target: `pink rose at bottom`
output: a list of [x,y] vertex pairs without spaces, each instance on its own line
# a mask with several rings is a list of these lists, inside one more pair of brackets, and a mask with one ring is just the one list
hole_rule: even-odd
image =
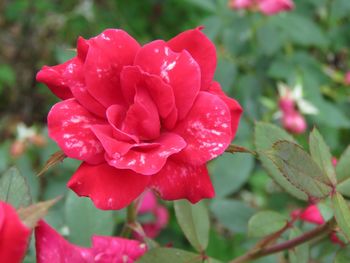
[[0,201],[0,261],[2,262],[17,263],[21,262],[25,255],[28,245],[29,239],[31,232],[29,228],[22,223],[15,210],[10,204]]
[[116,263],[133,263],[147,251],[146,245],[137,241],[117,237],[95,236],[92,237],[92,248],[87,248],[74,245],[68,242],[46,223],[41,220],[35,230],[36,247],[37,263],[59,263],[63,262],[68,263],[107,263],[111,262]]
[[[154,220],[150,222],[142,223],[142,227],[144,231],[146,236],[150,238],[154,238],[159,235],[160,231],[165,228],[168,223],[169,219],[169,213],[167,208],[157,203],[157,199],[155,195],[152,191],[147,191],[141,201],[141,204],[138,210],[138,215],[148,214],[152,214]],[[139,234],[135,233],[135,238],[142,240],[142,238]]]
[[294,4],[292,0],[257,0],[258,9],[264,14],[267,15],[273,15],[281,12],[288,11],[292,10],[294,8]]

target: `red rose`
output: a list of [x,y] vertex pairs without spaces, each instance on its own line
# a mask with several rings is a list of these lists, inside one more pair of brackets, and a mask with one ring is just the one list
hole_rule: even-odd
[[183,32],[169,41],[156,40],[141,47],[132,37],[122,30],[109,29],[97,36],[88,40],[79,37],[77,45],[77,56],[62,64],[51,67],[44,66],[37,76],[37,80],[45,83],[62,101],[53,106],[48,116],[49,136],[56,141],[67,156],[84,161],[68,183],[69,187],[81,196],[89,196],[98,208],[105,209],[119,209],[125,207],[147,189],[156,190],[163,199],[170,200],[185,198],[194,203],[204,198],[210,198],[215,195],[205,163],[220,155],[234,138],[242,110],[238,103],[224,94],[219,84],[212,81],[216,65],[216,50],[212,42],[198,28]]
[[29,237],[31,232],[31,230],[21,222],[14,208],[10,205],[4,202],[0,201],[0,256],[1,262],[9,262],[13,263],[22,262],[27,249]]
[[36,250],[37,263],[59,262],[72,263],[81,263],[94,262],[98,263],[117,262],[121,262],[132,263],[140,257],[146,252],[146,245],[134,240],[130,240],[122,238],[116,237],[92,236],[92,248],[80,247],[69,243],[52,228],[43,221],[40,221],[35,230]]

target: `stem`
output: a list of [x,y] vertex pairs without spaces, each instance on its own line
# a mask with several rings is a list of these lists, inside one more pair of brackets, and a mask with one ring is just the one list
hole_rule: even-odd
[[226,148],[225,152],[234,153],[249,153],[256,156],[258,155],[257,152],[254,151],[246,148],[242,146],[234,145],[229,145],[227,149]]
[[329,232],[333,228],[334,220],[327,223],[303,234],[297,237],[279,244],[273,245],[269,247],[263,248],[257,248],[255,247],[249,251],[245,254],[229,262],[231,263],[242,263],[246,262],[265,256],[283,251],[289,249],[293,248],[299,245],[309,241],[319,236]]
[[126,221],[124,225],[120,235],[123,237],[129,237],[131,234],[132,230],[130,226],[136,223],[137,213],[138,202],[137,200],[133,202],[127,207],[127,216]]

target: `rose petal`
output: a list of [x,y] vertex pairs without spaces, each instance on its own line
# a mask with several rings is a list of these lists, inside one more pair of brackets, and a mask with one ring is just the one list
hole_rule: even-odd
[[94,257],[92,253],[91,253],[89,249],[76,246],[69,243],[52,228],[47,224],[41,220],[38,225],[35,229],[36,251],[36,255],[37,263],[59,262],[72,263],[79,263],[94,262]]
[[160,133],[160,123],[159,116],[157,108],[146,89],[140,87],[136,90],[136,94],[134,99],[134,103],[129,108],[126,114],[123,124],[123,131],[129,134],[135,135],[142,140],[151,140],[159,137]]
[[201,28],[197,28],[195,29],[186,31],[181,33],[168,41],[168,46],[173,50],[177,52],[181,52],[183,50],[187,50],[198,64],[200,68],[201,74],[201,90],[207,90],[211,83],[214,76],[217,61],[215,45],[211,41],[206,35],[201,32]]
[[195,203],[204,198],[212,198],[215,194],[207,169],[205,165],[197,166],[192,166],[184,163],[168,160],[166,164],[160,172],[152,176],[152,180],[150,184],[151,188],[158,192],[162,199],[168,200],[187,199],[192,203]]
[[14,208],[8,204],[4,202],[0,201],[0,256],[1,262],[9,262],[18,263],[22,262],[26,252],[28,244],[29,238],[31,232],[29,228],[24,225],[20,220]]
[[100,124],[104,123],[104,120],[95,117],[84,108],[74,99],[68,99],[54,105],[48,115],[48,125],[49,135],[60,147],[68,157],[86,161],[87,163],[96,164],[104,160],[104,151],[99,141],[91,130],[91,126],[95,124]]
[[65,63],[50,67],[48,66],[43,66],[41,70],[37,73],[36,78],[37,81],[46,84],[51,91],[59,98],[63,100],[68,99],[73,97],[73,95],[71,91],[66,82],[66,80],[63,76],[63,73],[68,70],[69,70],[70,66],[75,63],[76,59],[77,58],[72,58],[74,59],[69,60]]
[[113,130],[111,126],[109,125],[92,125],[92,130],[101,143],[103,147],[107,154],[113,158],[119,158],[130,150],[133,146],[133,144],[118,140],[113,137]]
[[121,141],[132,142],[139,142],[139,138],[137,136],[127,133],[126,132],[122,130],[123,122],[125,118],[126,114],[126,110],[125,107],[118,105],[111,105],[107,110],[106,115],[109,123],[113,129],[113,134],[116,139]]
[[201,72],[197,63],[185,49],[180,53],[176,53],[171,50],[164,41],[157,40],[143,46],[138,52],[134,63],[142,68],[143,71],[160,76],[163,80],[171,86],[174,92],[175,102],[178,112],[178,117],[180,120],[184,118],[192,106],[195,99],[199,91],[200,87]]
[[93,236],[92,239],[93,250],[95,255],[95,260],[102,263],[113,262],[124,262],[131,263],[135,261],[145,253],[147,249],[146,245],[134,240],[130,240],[122,238],[114,237],[109,237]]
[[90,94],[103,105],[107,107],[113,104],[118,104],[122,105],[124,103],[120,87],[120,72],[124,66],[132,64],[136,53],[140,46],[134,39],[123,30],[112,29],[108,29],[99,35],[89,40],[89,48],[84,66],[85,77],[87,88]]
[[151,175],[157,173],[163,167],[166,162],[168,157],[182,150],[186,145],[186,144],[182,137],[176,134],[172,133],[163,133],[160,137],[153,141],[153,143],[158,143],[160,147],[155,147],[147,150],[143,149],[139,149],[138,147],[130,149],[127,153],[119,158],[119,159],[108,156],[105,157],[109,164],[119,169],[130,169],[140,174],[147,175]]
[[87,90],[85,86],[79,86],[75,85],[70,88],[73,95],[82,106],[92,113],[93,113],[100,117],[105,118],[106,108],[99,103],[98,101],[93,98]]
[[67,185],[70,188],[80,196],[85,196],[90,197],[97,208],[105,210],[116,210],[121,209],[127,206],[143,192],[148,184],[150,179],[150,177],[138,174],[130,170],[125,169],[123,170],[112,167],[105,163],[98,165],[90,165],[84,162],[78,169],[69,181]]
[[155,104],[156,104],[159,112],[159,115],[164,118],[168,116],[175,106],[175,101],[173,91],[171,87],[167,84],[158,76],[150,74],[144,72],[137,66],[128,66],[123,68],[121,75],[122,90],[125,98],[129,104],[132,104],[135,96],[137,87],[146,87]]
[[214,81],[210,87],[209,92],[218,96],[224,101],[229,108],[230,109],[231,117],[232,139],[233,139],[237,131],[240,119],[243,112],[243,110],[239,103],[235,100],[229,97],[223,92],[219,83]]
[[232,135],[231,130],[231,119],[230,112],[227,106],[218,96],[205,92],[200,92],[191,110],[184,120],[176,125],[173,131],[185,139],[187,146],[178,154],[174,158],[193,165],[201,165],[223,153],[224,151],[231,142]]

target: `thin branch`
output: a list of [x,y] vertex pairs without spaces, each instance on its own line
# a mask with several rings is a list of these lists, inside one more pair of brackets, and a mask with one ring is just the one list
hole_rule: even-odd
[[246,262],[265,256],[276,253],[293,248],[299,245],[307,242],[319,236],[331,231],[334,225],[334,221],[333,220],[323,225],[318,227],[317,227],[312,230],[305,233],[297,237],[287,241],[264,248],[255,247],[249,251],[245,254],[229,262],[231,263],[242,263]]

